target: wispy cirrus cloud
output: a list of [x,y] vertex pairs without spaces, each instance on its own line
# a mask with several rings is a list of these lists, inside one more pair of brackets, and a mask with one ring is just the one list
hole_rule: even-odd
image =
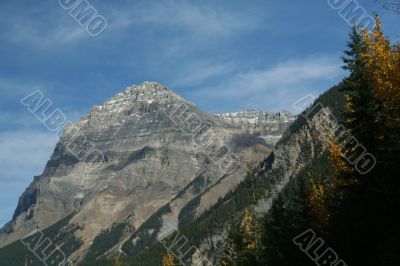
[[[76,44],[91,38],[80,25],[76,23],[66,10],[63,10],[56,1],[53,3],[23,3],[17,2],[3,6],[5,10],[0,18],[0,22],[4,25],[4,29],[0,34],[0,40],[14,44],[17,44],[35,49],[39,49],[47,51],[58,50],[60,46]],[[8,9],[13,12],[7,12]]]
[[219,99],[223,98],[229,100],[233,103],[237,102],[242,103],[242,109],[245,105],[264,110],[275,110],[290,109],[292,103],[306,94],[312,92],[317,94],[325,90],[330,86],[334,85],[338,78],[345,74],[341,69],[341,64],[337,55],[331,56],[321,55],[323,56],[313,56],[300,59],[295,59],[282,62],[270,67],[259,69],[254,69],[244,72],[237,73],[230,79],[215,86],[207,87],[197,92],[196,95],[200,98],[211,98]]
[[182,68],[180,72],[176,73],[176,77],[173,78],[170,86],[174,87],[183,86],[195,86],[203,83],[210,79],[217,78],[230,73],[237,68],[236,64],[233,62],[221,62],[217,60],[195,60],[189,64],[191,68]]
[[33,48],[42,49],[58,49],[60,45],[74,44],[85,39],[89,39],[90,38],[83,28],[70,21],[60,16],[49,15],[55,18],[52,23],[35,19],[28,19],[25,17],[14,17],[7,30],[0,35],[0,39],[17,44],[21,44],[28,45]]
[[170,0],[166,1],[157,1],[151,2],[147,1],[123,10],[116,10],[115,14],[117,15],[115,20],[111,22],[111,28],[120,29],[135,25],[145,25],[160,28],[168,28],[172,31],[183,33],[184,32],[193,36],[202,37],[217,37],[219,38],[232,36],[241,32],[259,28],[263,25],[250,15],[246,15],[202,3],[203,4],[184,0]]

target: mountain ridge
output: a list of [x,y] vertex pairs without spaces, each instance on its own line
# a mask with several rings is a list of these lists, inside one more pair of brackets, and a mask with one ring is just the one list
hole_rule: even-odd
[[[217,199],[240,183],[247,170],[247,165],[259,162],[271,152],[271,146],[253,133],[249,134],[245,127],[231,127],[212,114],[204,113],[193,104],[159,83],[147,82],[139,85],[132,86],[110,98],[101,105],[94,106],[86,116],[67,126],[42,174],[35,179],[21,196],[12,220],[0,230],[0,245],[3,247],[36,230],[42,230],[61,220],[72,215],[65,228],[73,228],[71,235],[80,241],[80,246],[70,255],[76,263],[82,260],[96,237],[104,230],[122,221],[126,222],[128,231],[137,229],[160,208],[168,203],[173,214],[164,216],[158,234],[177,228],[178,216],[182,208],[197,196],[202,195],[198,205],[197,216],[216,203]],[[235,157],[239,158],[229,171],[223,167]],[[100,152],[95,159],[83,156],[94,150]]]

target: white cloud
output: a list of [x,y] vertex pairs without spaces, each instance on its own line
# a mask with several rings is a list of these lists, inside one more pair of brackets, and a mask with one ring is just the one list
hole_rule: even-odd
[[313,56],[301,59],[290,60],[280,63],[275,66],[238,73],[227,82],[223,82],[216,86],[206,88],[197,92],[197,96],[203,98],[224,98],[233,101],[240,101],[242,104],[256,108],[267,110],[270,108],[277,109],[292,106],[292,103],[309,93],[318,93],[329,88],[321,86],[332,86],[344,75],[337,56]]
[[4,38],[15,43],[25,43],[37,48],[45,49],[50,48],[58,48],[59,45],[71,44],[79,41],[88,38],[88,34],[77,23],[73,24],[73,23],[55,19],[53,23],[47,25],[43,25],[22,20],[14,24],[8,30],[3,37]]
[[170,0],[168,1],[163,1],[149,2],[144,5],[138,5],[115,13],[116,20],[111,21],[111,27],[115,29],[128,27],[134,24],[140,25],[145,24],[163,28],[167,27],[171,29],[188,33],[195,36],[204,38],[215,37],[219,38],[232,36],[241,32],[256,29],[262,26],[254,17],[248,16],[238,13],[231,12],[226,9],[218,8],[203,3],[199,4],[183,0]]
[[188,68],[183,68],[176,74],[177,78],[174,79],[171,83],[171,87],[180,86],[193,86],[201,84],[209,79],[222,76],[220,75],[225,75],[233,71],[237,66],[232,62],[214,62],[210,60],[198,60],[200,61],[188,62],[186,64],[191,66]]
[[91,38],[84,29],[74,19],[74,18],[55,1],[54,3],[34,3],[33,6],[28,8],[26,4],[22,5],[17,3],[10,9],[14,12],[4,12],[0,18],[3,28],[0,34],[0,40],[14,44],[22,45],[37,49],[42,49],[48,51],[60,49],[60,46],[75,44]]

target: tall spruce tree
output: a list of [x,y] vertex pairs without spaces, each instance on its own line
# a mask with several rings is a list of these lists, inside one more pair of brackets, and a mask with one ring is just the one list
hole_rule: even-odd
[[[375,135],[375,127],[370,123],[375,120],[375,112],[377,107],[377,103],[373,96],[373,89],[369,81],[365,68],[366,62],[362,55],[365,52],[366,48],[364,41],[357,27],[354,26],[350,35],[350,40],[347,45],[349,49],[344,51],[345,56],[343,58],[344,65],[343,68],[349,71],[350,75],[344,80],[342,90],[346,93],[347,106],[345,114],[345,122],[346,128],[350,130],[353,136],[368,149],[369,153],[374,151]],[[346,150],[347,153],[351,153],[351,150]]]

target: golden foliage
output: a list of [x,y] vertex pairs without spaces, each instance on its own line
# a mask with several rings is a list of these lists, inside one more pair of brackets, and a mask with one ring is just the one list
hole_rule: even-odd
[[118,257],[115,257],[113,264],[113,266],[122,266],[121,262],[120,261],[120,256],[116,256]]
[[340,204],[340,201],[344,199],[345,193],[345,189],[347,186],[357,184],[358,182],[354,167],[349,164],[342,154],[340,146],[331,138],[328,143],[328,149],[330,153],[330,158],[329,156],[331,166],[333,167],[334,175],[329,185],[331,191],[333,191],[336,193],[332,196],[336,198],[330,202],[335,202],[334,205]]
[[350,166],[346,160],[343,156],[340,146],[333,139],[329,139],[328,144],[328,149],[330,153],[330,159],[335,169],[334,169],[336,174],[342,173],[342,172],[346,171],[351,171],[352,168]]
[[400,104],[400,51],[399,46],[391,45],[390,41],[385,37],[381,27],[381,23],[379,19],[377,19],[376,26],[373,32],[369,33],[364,30],[363,33],[363,37],[366,47],[365,51],[362,55],[366,63],[366,71],[374,88],[374,95],[382,105],[384,110],[380,115],[385,115],[384,120],[389,119],[389,123],[385,126],[394,127],[399,127],[400,117],[399,118]]
[[222,266],[226,266],[230,265],[228,261],[227,262],[227,258],[223,257],[225,258],[222,258],[220,262]]
[[174,257],[168,252],[164,255],[163,260],[163,266],[173,266],[175,265],[174,261]]
[[220,264],[226,266],[235,266],[242,256],[248,252],[252,252],[256,250],[257,246],[256,236],[257,232],[257,225],[255,220],[254,215],[249,209],[245,209],[244,218],[238,216],[233,218],[228,228],[228,236],[224,253],[226,254],[220,259]]
[[246,209],[245,211],[245,215],[243,220],[243,224],[244,240],[245,248],[251,250],[256,248],[256,235],[255,237],[256,232],[256,228],[255,221],[254,221],[252,213],[248,210]]
[[316,222],[312,225],[321,230],[324,230],[327,226],[329,222],[329,218],[330,214],[329,210],[327,206],[327,201],[328,195],[326,190],[324,186],[320,183],[313,181],[308,192],[307,197],[307,201],[310,207],[310,212]]
[[[330,160],[331,164],[334,168],[335,175],[335,179],[340,176],[342,177],[345,176],[348,181],[352,180],[354,180],[349,183],[354,183],[355,180],[354,167],[351,166],[346,159],[341,148],[332,137],[328,141],[328,150],[330,154]],[[338,180],[335,180],[333,185],[337,184]],[[341,183],[344,184],[346,183]]]

